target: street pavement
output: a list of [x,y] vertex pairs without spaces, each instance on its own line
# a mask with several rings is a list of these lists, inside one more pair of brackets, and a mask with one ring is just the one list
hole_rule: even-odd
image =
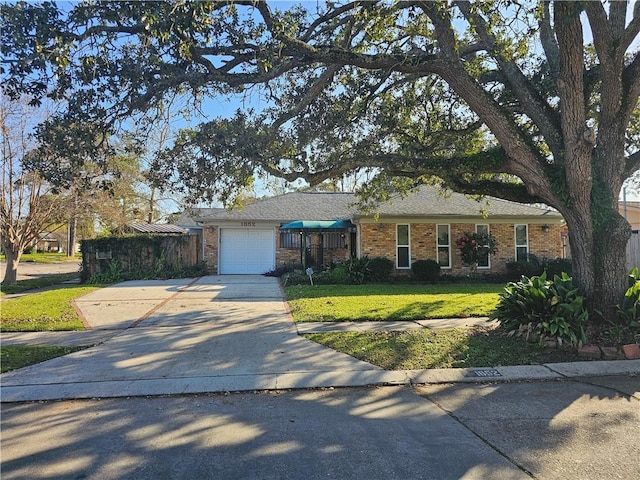
[[[389,372],[299,337],[276,279],[258,276],[226,277],[211,276],[198,279],[126,282],[91,293],[75,302],[92,336],[83,340],[96,345],[85,350],[1,375],[2,478],[155,479],[159,478],[318,479],[392,479],[505,478],[575,479],[640,478],[640,361],[584,362],[531,366]],[[3,345],[21,339],[1,334]]]
[[[640,478],[638,430],[640,426],[640,377],[618,376],[579,380],[371,387],[119,398],[15,403],[2,405],[2,479],[136,479],[145,480],[168,479],[387,479],[504,479],[595,480]],[[635,399],[618,388],[637,392]]]
[[[22,261],[19,263],[17,275],[17,281],[40,277],[66,273],[75,273],[80,271],[81,261],[78,259],[70,259],[72,260],[50,263],[41,263]],[[0,271],[3,278],[6,270],[6,262],[0,262]]]

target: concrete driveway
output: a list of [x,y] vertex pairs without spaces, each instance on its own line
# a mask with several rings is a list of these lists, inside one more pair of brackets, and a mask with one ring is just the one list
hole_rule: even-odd
[[299,336],[289,314],[277,278],[257,276],[209,276],[196,279],[175,279],[163,281],[129,281],[99,290],[77,300],[76,304],[90,329],[103,331],[107,340],[91,348],[2,375],[2,401],[15,401],[167,394],[338,386],[357,386],[375,383],[401,383],[406,380],[405,372],[390,372],[314,343]]

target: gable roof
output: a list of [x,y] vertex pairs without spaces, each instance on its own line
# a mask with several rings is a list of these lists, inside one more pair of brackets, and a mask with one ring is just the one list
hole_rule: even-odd
[[194,208],[172,214],[178,217],[173,223],[178,226],[183,228],[194,227],[198,227],[200,226],[197,220],[201,217],[207,217],[222,212],[226,212],[225,208],[214,207],[210,208]]
[[[372,217],[374,216],[357,210],[357,196],[352,193],[320,192],[293,192],[264,199],[240,209],[229,210],[217,209],[201,212],[195,216],[196,221],[206,223],[227,220],[241,220],[289,222],[299,220],[341,220]],[[490,217],[535,217],[562,218],[556,210],[546,206],[527,205],[487,196],[479,202],[462,194],[453,192],[446,196],[441,195],[438,189],[428,186],[424,186],[404,197],[397,195],[388,202],[380,204],[377,211],[380,217],[480,217],[482,209]]]
[[293,192],[263,199],[239,209],[210,212],[196,217],[198,222],[210,222],[216,220],[255,220],[288,222],[298,220],[339,220],[351,218],[351,211],[350,204],[354,203],[355,197],[353,193],[318,192]]
[[437,216],[447,217],[456,216],[473,217],[481,215],[481,210],[486,212],[489,217],[524,217],[528,216],[562,217],[557,211],[547,206],[528,205],[487,196],[479,201],[459,193],[452,192],[444,197],[439,190],[432,187],[424,186],[416,191],[404,197],[398,195],[390,201],[379,206],[378,212],[380,216],[406,216],[410,217]]

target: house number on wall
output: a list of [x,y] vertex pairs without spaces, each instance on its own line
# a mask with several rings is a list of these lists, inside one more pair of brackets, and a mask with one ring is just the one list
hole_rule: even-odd
[[256,223],[254,222],[242,222],[240,223],[242,227],[255,227],[256,225]]

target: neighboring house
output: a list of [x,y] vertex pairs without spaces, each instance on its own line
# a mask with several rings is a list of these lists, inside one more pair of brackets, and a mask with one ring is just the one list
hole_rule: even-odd
[[42,232],[39,236],[34,242],[35,249],[39,252],[62,252],[62,244],[60,234],[56,234],[56,232]]
[[455,241],[466,232],[488,232],[497,239],[498,253],[478,265],[478,272],[503,272],[508,260],[525,260],[530,253],[540,257],[554,258],[562,256],[564,220],[558,212],[548,207],[525,205],[489,197],[480,203],[458,193],[443,196],[434,188],[424,187],[416,192],[380,205],[376,215],[361,213],[355,206],[357,199],[352,193],[295,192],[265,199],[249,205],[240,210],[211,209],[195,213],[194,219],[204,227],[205,245],[205,259],[212,274],[260,274],[291,263],[314,265],[344,260],[352,256],[387,257],[394,261],[396,273],[409,272],[413,261],[431,258],[439,262],[443,270],[456,274],[469,271],[461,261]]
[[634,231],[640,230],[640,202],[634,201],[628,201],[624,202],[620,201],[618,204],[620,214],[627,219],[631,226]]
[[198,225],[191,219],[183,215],[177,220],[182,220],[183,224],[176,225],[174,224],[159,224],[143,222],[133,222],[127,226],[127,230],[133,233],[139,233],[143,234],[171,236],[186,235],[192,237],[198,238],[194,243],[192,255],[188,255],[183,252],[186,258],[192,258],[188,261],[194,264],[202,262],[205,254],[204,247],[204,242],[203,227]]
[[131,222],[127,227],[127,232],[135,233],[161,235],[180,235],[189,234],[188,230],[179,226],[170,224],[157,224],[142,222]]

